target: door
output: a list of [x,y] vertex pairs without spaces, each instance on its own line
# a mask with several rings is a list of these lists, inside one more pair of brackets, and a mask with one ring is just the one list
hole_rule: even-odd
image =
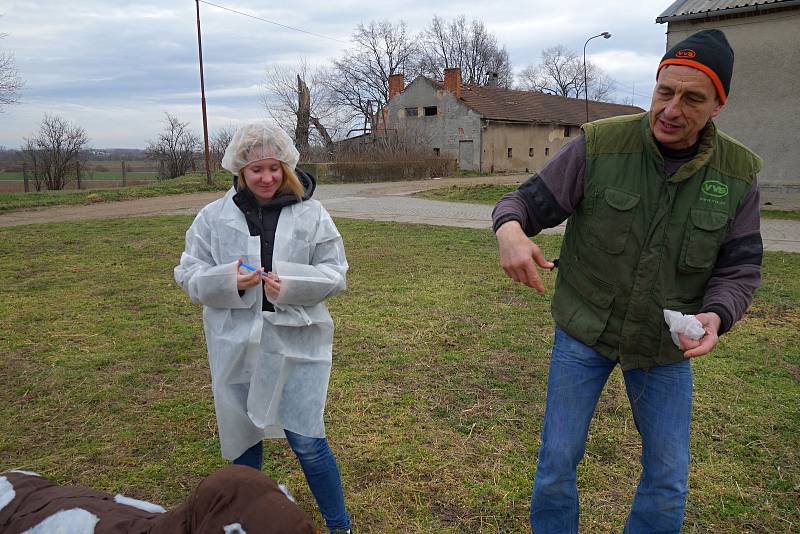
[[474,162],[474,151],[473,147],[474,145],[472,140],[459,140],[459,147],[458,162],[460,170],[478,170]]

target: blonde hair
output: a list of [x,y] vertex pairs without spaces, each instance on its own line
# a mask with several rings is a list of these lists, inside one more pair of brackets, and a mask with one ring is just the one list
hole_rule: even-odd
[[296,172],[282,161],[279,161],[283,172],[283,182],[278,190],[281,193],[285,193],[292,192],[298,199],[302,199],[305,193],[305,188],[302,184]]

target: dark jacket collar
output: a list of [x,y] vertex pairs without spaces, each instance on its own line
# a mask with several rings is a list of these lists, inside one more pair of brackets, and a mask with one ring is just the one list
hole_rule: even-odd
[[316,181],[313,175],[299,169],[294,170],[304,188],[304,193],[301,199],[296,196],[291,192],[278,194],[267,202],[263,204],[259,204],[252,193],[248,189],[244,187],[238,176],[234,174],[233,181],[234,188],[238,191],[233,198],[234,203],[245,213],[250,211],[265,210],[277,210],[282,208],[311,198],[316,186]]

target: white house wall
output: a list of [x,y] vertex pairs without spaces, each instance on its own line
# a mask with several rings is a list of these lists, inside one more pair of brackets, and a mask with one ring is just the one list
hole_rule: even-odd
[[[471,140],[472,164],[461,165],[464,170],[479,170],[481,163],[481,123],[480,116],[460,101],[456,99],[452,93],[436,86],[424,78],[417,78],[401,93],[392,98],[388,105],[389,115],[387,119],[387,127],[390,132],[395,128],[399,132],[406,131],[422,140],[433,151],[437,149],[440,156],[459,160],[459,143],[464,142],[466,147]],[[437,106],[437,116],[424,116],[424,107]],[[406,112],[406,108],[417,108],[418,117],[409,117]],[[462,155],[462,162],[470,160]]]

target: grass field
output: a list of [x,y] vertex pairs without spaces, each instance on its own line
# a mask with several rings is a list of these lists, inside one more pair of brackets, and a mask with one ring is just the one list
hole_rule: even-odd
[[0,193],[0,212],[21,209],[39,208],[60,205],[73,205],[124,200],[203,191],[224,190],[230,187],[230,176],[217,175],[215,183],[208,185],[205,174],[195,173],[189,175],[169,180],[161,180],[149,184],[105,189],[52,191],[25,193]]
[[[339,220],[351,267],[348,291],[328,302],[337,327],[326,420],[330,442],[339,459],[347,501],[358,533],[526,533],[530,489],[542,420],[552,323],[548,311],[549,299],[505,279],[497,265],[494,238],[489,231]],[[76,483],[172,506],[183,500],[203,476],[224,464],[219,454],[199,308],[174,285],[171,270],[178,260],[191,217],[153,217],[0,228],[0,469],[29,468],[63,483]],[[800,531],[800,254],[766,253],[763,284],[747,317],[723,338],[714,355],[694,360],[695,394],[690,487],[685,533],[787,533]],[[620,532],[638,476],[638,440],[619,373],[615,371],[598,406],[578,478],[581,491],[582,533]],[[291,488],[301,506],[321,522],[294,456],[282,442],[267,444],[265,471]],[[557,254],[560,238],[542,235],[539,241],[548,257]],[[552,292],[554,274],[544,273],[548,294]]]
[[[517,190],[518,184],[484,184],[473,186],[452,186],[424,191],[416,193],[415,196],[437,200],[486,204],[495,204],[505,193]],[[761,209],[761,218],[800,220],[800,211],[772,210]]]

